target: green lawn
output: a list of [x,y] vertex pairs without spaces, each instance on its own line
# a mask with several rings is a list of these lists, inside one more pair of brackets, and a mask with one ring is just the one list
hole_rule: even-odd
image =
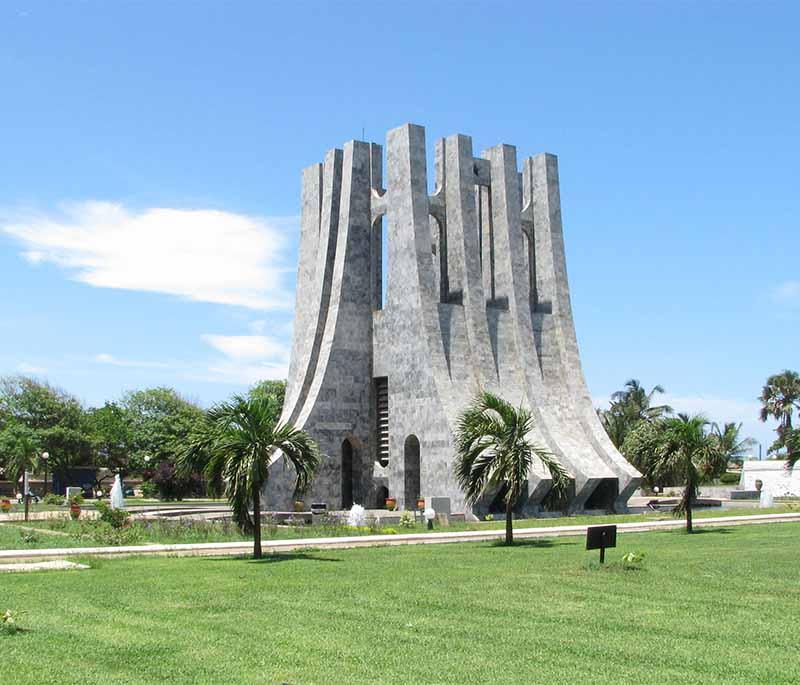
[[[70,521],[66,512],[61,518],[26,522],[19,520],[0,523],[0,549],[33,549],[124,545],[222,542],[248,540],[233,524],[173,518],[148,522],[138,521],[119,531],[112,530],[109,525],[90,520]],[[422,523],[408,529],[396,524],[355,529],[338,522],[328,524],[289,526],[263,525],[264,540],[378,534],[429,532]],[[636,522],[673,519],[669,511],[640,514],[525,519],[515,520],[515,528]],[[798,511],[797,505],[788,504],[769,509],[724,509],[712,508],[696,511],[696,518],[745,515],[763,513],[784,513]],[[454,523],[446,529],[436,527],[435,531],[447,530],[451,531],[504,529],[504,519],[499,517],[493,521]]]
[[[1,673],[8,682],[55,683],[426,683],[800,683],[795,627],[800,619],[800,582],[797,552],[800,523],[710,529],[691,536],[676,531],[619,535],[619,547],[608,555],[612,563],[601,569],[579,539],[544,540],[508,548],[492,543],[335,550],[273,556],[261,562],[226,558],[134,558],[91,561],[92,570],[0,576],[0,607],[24,611],[25,633],[0,637]],[[625,571],[618,562],[622,554],[633,549],[646,553],[643,570]]]

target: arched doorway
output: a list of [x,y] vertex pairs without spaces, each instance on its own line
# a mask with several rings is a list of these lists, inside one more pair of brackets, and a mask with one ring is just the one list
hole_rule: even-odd
[[420,456],[420,443],[418,439],[415,435],[409,435],[406,439],[404,445],[404,496],[406,509],[413,508],[417,497],[421,495]]
[[351,442],[346,438],[341,445],[341,484],[342,508],[347,509],[351,508],[354,502],[353,484],[354,478],[354,451]]

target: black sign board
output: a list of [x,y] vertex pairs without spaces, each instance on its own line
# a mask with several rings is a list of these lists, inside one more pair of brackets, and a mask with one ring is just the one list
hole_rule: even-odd
[[605,551],[606,548],[616,547],[616,541],[617,525],[606,525],[602,526],[587,526],[586,550],[600,549],[600,562],[604,563]]

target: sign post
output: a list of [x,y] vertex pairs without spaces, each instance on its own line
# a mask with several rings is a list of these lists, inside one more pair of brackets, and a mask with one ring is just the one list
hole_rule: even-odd
[[586,550],[600,549],[600,563],[603,564],[605,559],[605,549],[616,547],[616,543],[617,525],[607,525],[603,526],[591,526],[587,527]]

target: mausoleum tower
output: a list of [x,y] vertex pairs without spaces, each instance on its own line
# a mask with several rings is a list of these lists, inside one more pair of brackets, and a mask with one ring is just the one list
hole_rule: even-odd
[[[387,133],[385,179],[380,145],[355,140],[328,152],[323,163],[304,169],[294,337],[283,419],[309,431],[325,457],[306,500],[326,502],[330,509],[349,508],[354,502],[373,508],[392,495],[400,508],[413,508],[418,497],[450,497],[453,511],[464,511],[463,495],[455,481],[453,432],[459,414],[482,388],[531,409],[536,422],[532,439],[550,450],[570,473],[573,482],[566,500],[553,501],[549,473],[538,468],[530,473],[527,497],[518,509],[531,514],[543,509],[601,509],[623,511],[641,476],[614,448],[598,420],[582,372],[571,309],[562,232],[557,157],[547,153],[525,159],[519,168],[514,146],[498,145],[474,157],[470,137],[457,134],[437,142],[435,149],[435,191],[429,195],[424,128],[406,124]],[[268,508],[289,507],[291,471],[275,463],[265,497]],[[492,495],[474,509],[478,513],[494,506]]]

